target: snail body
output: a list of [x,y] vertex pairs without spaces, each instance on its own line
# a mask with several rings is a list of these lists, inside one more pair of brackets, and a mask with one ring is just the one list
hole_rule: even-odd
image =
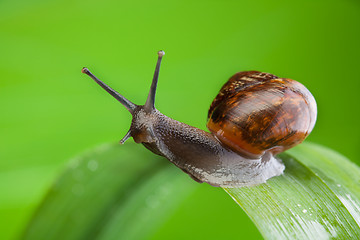
[[[297,82],[289,79],[280,79],[273,75],[254,71],[237,73],[225,84],[209,109],[209,121],[207,125],[211,132],[207,132],[172,119],[159,112],[154,106],[156,88],[163,51],[158,51],[159,56],[153,80],[147,100],[144,105],[135,105],[94,76],[87,68],[83,68],[82,72],[88,75],[126,107],[133,117],[130,129],[120,142],[123,143],[131,136],[136,143],[141,143],[147,148],[156,154],[163,156],[185,172],[198,182],[206,182],[212,186],[233,187],[253,186],[265,182],[270,178],[282,174],[285,168],[282,162],[273,156],[278,153],[298,144],[309,134],[314,126],[316,117],[316,103],[310,92],[304,86]],[[281,86],[268,91],[263,91],[271,85],[280,84]],[[306,119],[299,119],[297,117],[289,116],[294,113]],[[251,92],[247,97],[242,96],[246,91]],[[293,82],[291,87],[287,87],[288,82]],[[283,113],[278,109],[284,107]],[[233,115],[240,112],[242,116]],[[266,98],[272,99],[266,103]],[[258,95],[265,96],[265,100]],[[258,139],[250,139],[254,136]],[[236,102],[235,98],[241,100]],[[263,118],[259,116],[262,112]],[[291,101],[287,101],[290,96]],[[254,110],[259,107],[259,111]],[[239,141],[236,137],[240,137]]]

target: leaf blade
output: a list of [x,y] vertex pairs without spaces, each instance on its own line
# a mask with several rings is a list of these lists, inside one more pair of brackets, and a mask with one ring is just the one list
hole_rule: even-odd
[[[357,193],[357,188],[350,178],[344,178],[342,170],[336,175],[335,167],[345,169],[352,172],[351,175],[355,175],[360,172],[358,168],[342,157],[314,144],[305,144],[280,156],[286,166],[285,173],[281,176],[271,179],[266,183],[253,188],[225,189],[236,202],[243,208],[258,227],[265,239],[310,239],[314,238],[321,239],[328,239],[332,237],[349,239],[360,237],[360,229],[358,223],[359,207]],[[331,172],[335,175],[328,176]],[[343,185],[339,186],[340,181]]]
[[[126,147],[108,145],[99,150],[92,151],[75,161],[69,169],[57,180],[29,225],[23,239],[102,239],[107,240],[116,239],[120,236],[125,239],[145,239],[152,235],[172,213],[178,204],[190,194],[198,186],[185,174],[181,174],[179,170],[164,159],[154,155],[141,146],[127,143]],[[359,224],[358,183],[360,170],[339,155],[325,148],[312,144],[304,144],[280,156],[286,165],[285,175],[271,179],[265,184],[250,188],[232,189],[225,189],[244,210],[253,221],[266,239],[328,239],[332,237],[348,239],[360,238]]]
[[[179,202],[198,186],[182,174],[175,174],[176,169],[164,159],[151,153],[141,146],[136,144],[129,144],[125,147],[112,144],[106,144],[87,153],[72,161],[69,167],[53,185],[23,234],[22,239],[116,239],[118,230],[127,231],[128,239],[139,239],[140,236],[151,232],[151,228],[144,229],[135,236],[128,227],[128,222],[113,223],[124,210],[133,210],[127,217],[140,212],[147,208],[145,201],[134,201],[138,195],[143,196],[147,193],[151,194],[158,189],[165,186],[168,191],[164,194],[155,194],[153,198],[164,202],[164,195],[169,199],[173,199],[173,203]],[[157,220],[148,221],[149,226],[156,228],[166,217],[159,214]],[[158,208],[159,212],[166,210],[170,211],[174,206],[170,204],[165,208],[159,210],[164,205],[148,209],[148,213]],[[179,184],[187,186],[182,192],[170,191],[178,189]],[[168,181],[163,180],[168,176]]]

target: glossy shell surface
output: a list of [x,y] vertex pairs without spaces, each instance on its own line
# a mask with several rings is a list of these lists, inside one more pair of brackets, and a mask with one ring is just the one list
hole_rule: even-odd
[[310,133],[314,127],[317,115],[317,109],[315,100],[311,93],[300,82],[285,78],[280,78],[272,74],[255,71],[247,71],[237,73],[231,77],[227,83],[223,86],[211,105],[209,110],[207,127],[222,143],[231,149],[245,156],[252,158],[256,158],[263,155],[267,151],[276,154],[292,147],[302,142]]

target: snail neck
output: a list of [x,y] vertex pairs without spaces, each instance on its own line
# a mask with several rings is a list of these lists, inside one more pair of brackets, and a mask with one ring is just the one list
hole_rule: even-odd
[[219,158],[219,155],[232,151],[223,147],[221,143],[210,133],[183,123],[166,116],[155,109],[150,112],[144,110],[143,106],[138,106],[134,111],[131,126],[129,131],[131,136],[136,143],[141,143],[155,153],[164,156],[170,160],[176,161],[176,156],[183,156],[192,155],[197,157],[202,156],[209,158]]

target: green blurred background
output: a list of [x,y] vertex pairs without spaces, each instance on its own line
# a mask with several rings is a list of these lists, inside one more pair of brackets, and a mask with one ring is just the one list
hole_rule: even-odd
[[[117,102],[79,71],[85,65],[100,78],[136,103],[144,104],[155,66],[157,49],[166,50],[161,72],[156,105],[160,111],[171,117],[205,130],[207,109],[222,84],[235,72],[245,70],[258,70],[298,80],[308,87],[317,100],[319,113],[316,127],[308,140],[327,146],[343,154],[355,163],[360,164],[358,149],[360,141],[359,115],[360,5],[356,0],[280,1],[251,0],[241,1],[221,0],[181,1],[104,1],[64,0],[46,1],[42,0],[22,1],[0,0],[0,160],[0,239],[11,239],[19,235],[52,182],[62,171],[70,158],[101,143],[118,141],[127,131],[131,122],[130,114]],[[203,184],[176,212],[156,236],[160,238],[170,233],[179,239],[203,236],[216,238],[230,236],[237,232],[259,237],[257,230],[230,198],[221,189],[213,188]],[[186,231],[182,229],[181,223],[187,223]],[[234,214],[237,221],[231,221]]]

